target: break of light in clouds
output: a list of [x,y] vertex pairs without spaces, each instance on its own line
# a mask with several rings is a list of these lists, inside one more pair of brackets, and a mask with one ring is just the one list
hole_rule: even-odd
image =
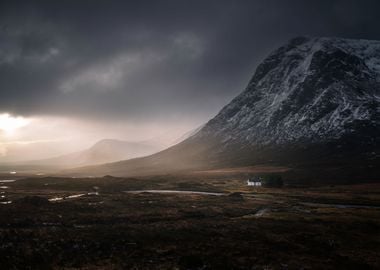
[[283,1],[278,0],[228,1],[68,1],[0,1],[0,113],[8,114],[17,119],[33,120],[28,124],[14,129],[12,137],[1,134],[2,160],[16,153],[21,153],[20,145],[28,145],[29,153],[33,152],[40,158],[85,148],[103,138],[114,138],[133,141],[151,139],[162,145],[168,145],[185,132],[195,128],[207,121],[235,96],[242,91],[252,75],[257,64],[271,51],[291,38],[300,35],[323,36],[337,36],[352,38],[380,39],[379,17],[378,12],[380,4],[375,0]]
[[8,136],[13,134],[13,132],[19,128],[20,128],[29,124],[30,120],[24,118],[19,116],[20,117],[14,117],[8,114],[0,114],[0,130],[4,132]]

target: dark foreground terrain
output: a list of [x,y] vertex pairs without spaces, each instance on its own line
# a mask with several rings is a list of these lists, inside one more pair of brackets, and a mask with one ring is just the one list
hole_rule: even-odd
[[[0,269],[7,269],[309,269],[380,269],[380,184],[341,186],[309,187],[286,187],[281,189],[247,188],[243,179],[226,179],[218,175],[198,174],[178,176],[165,176],[141,179],[127,179],[110,177],[81,179],[67,178],[33,178],[1,183],[0,226]],[[213,192],[213,194],[130,192],[136,190],[180,190]]]

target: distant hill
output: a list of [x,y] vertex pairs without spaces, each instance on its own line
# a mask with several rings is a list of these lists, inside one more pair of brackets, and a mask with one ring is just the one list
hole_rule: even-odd
[[29,162],[23,162],[32,165],[38,165],[64,167],[84,166],[118,161],[149,155],[161,150],[157,147],[147,142],[132,142],[110,139],[105,139],[98,142],[91,147],[85,150],[52,158]]
[[245,90],[228,104],[212,119],[198,131],[187,139],[172,147],[148,157],[97,166],[78,168],[70,172],[79,174],[91,171],[94,174],[131,175],[167,173],[181,171],[263,164],[273,164],[290,166],[294,168],[304,168],[313,173],[312,177],[329,178],[375,179],[379,175],[380,155],[380,42],[376,41],[333,38],[312,38],[300,37],[294,39],[272,53],[260,64]]

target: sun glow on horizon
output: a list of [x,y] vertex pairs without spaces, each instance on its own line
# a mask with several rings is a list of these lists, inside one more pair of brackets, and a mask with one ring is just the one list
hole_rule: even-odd
[[4,114],[0,114],[0,130],[1,130],[7,135],[13,135],[16,130],[29,124],[30,122],[30,120],[20,116],[15,117],[7,113],[2,113]]
[[134,122],[128,122],[119,119],[111,122],[107,120],[90,119],[86,118],[51,115],[39,115],[23,116],[6,112],[0,112],[0,162],[12,162],[36,160],[50,158],[85,150],[91,147],[101,140],[110,139],[121,140],[131,142],[142,142],[157,149],[163,149],[176,143],[190,128],[191,124],[185,122],[181,123],[173,122],[163,124],[153,122],[137,124]]

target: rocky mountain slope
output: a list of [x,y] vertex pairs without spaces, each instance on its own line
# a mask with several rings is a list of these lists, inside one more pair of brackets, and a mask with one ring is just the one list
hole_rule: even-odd
[[[186,140],[164,151],[149,157],[95,167],[90,170],[101,173],[128,174],[168,172],[175,170],[181,170],[253,165],[254,164],[277,164],[295,166],[318,164],[318,166],[353,166],[367,171],[374,170],[379,161],[380,107],[380,42],[376,41],[333,38],[314,38],[300,37],[294,39],[271,54],[260,64],[245,90],[225,107],[198,132]],[[91,168],[82,168],[78,171],[86,171]]]
[[353,132],[353,127],[356,123],[379,124],[380,80],[380,42],[374,41],[318,38],[298,38],[273,53],[260,65],[245,91],[224,108],[197,136],[217,135],[223,138],[223,143],[237,141],[252,144],[280,144],[297,141],[317,142],[338,138],[345,134]]

